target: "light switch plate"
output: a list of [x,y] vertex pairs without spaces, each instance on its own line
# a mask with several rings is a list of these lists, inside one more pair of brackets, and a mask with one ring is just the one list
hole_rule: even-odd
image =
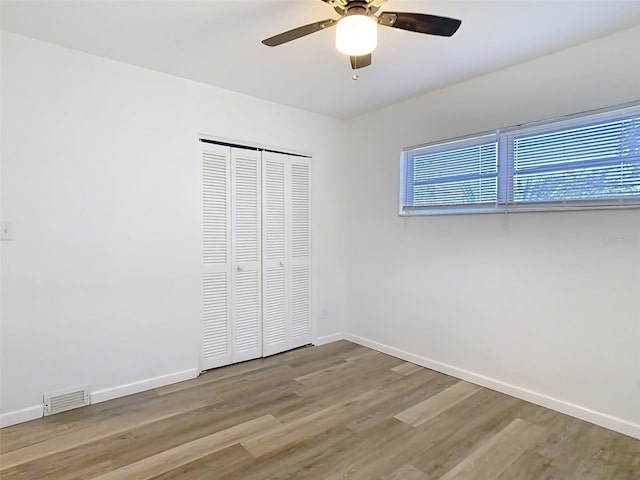
[[2,221],[1,223],[0,221],[0,240],[12,240],[12,227],[11,222],[6,221]]

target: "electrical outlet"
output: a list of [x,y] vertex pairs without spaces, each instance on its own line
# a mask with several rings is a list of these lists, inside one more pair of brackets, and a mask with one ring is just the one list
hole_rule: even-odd
[[11,222],[6,221],[2,221],[1,223],[0,221],[0,240],[12,240],[12,227]]

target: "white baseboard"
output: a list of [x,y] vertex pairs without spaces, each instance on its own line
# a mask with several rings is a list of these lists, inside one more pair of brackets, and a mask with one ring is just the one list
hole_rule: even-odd
[[40,404],[31,407],[0,414],[0,428],[2,428],[40,418],[44,415],[44,405]]
[[317,337],[313,343],[315,345],[322,345],[345,339],[345,335],[343,332],[339,332],[330,335],[319,337]]
[[187,380],[198,377],[198,368],[191,369],[151,378],[127,384],[109,388],[96,391],[91,393],[91,403],[98,403],[125,396]]
[[574,417],[635,438],[640,439],[640,425],[622,419],[589,409],[585,407],[561,400],[521,387],[507,383],[466,370],[443,363],[356,335],[344,333],[342,338],[413,363],[494,390]]
[[[192,379],[198,377],[198,368],[191,369],[127,384],[110,388],[95,391],[91,393],[91,403],[97,403],[164,386],[186,380]],[[34,406],[0,414],[0,428],[2,428],[40,418],[44,416],[44,406],[41,404]]]

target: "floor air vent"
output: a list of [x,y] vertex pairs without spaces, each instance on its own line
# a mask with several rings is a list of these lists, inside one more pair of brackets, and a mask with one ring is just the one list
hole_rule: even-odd
[[44,416],[51,415],[90,404],[90,395],[88,387],[80,387],[71,389],[54,392],[44,393]]

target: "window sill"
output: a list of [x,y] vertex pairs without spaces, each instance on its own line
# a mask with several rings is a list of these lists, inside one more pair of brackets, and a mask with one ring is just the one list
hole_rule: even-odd
[[514,205],[485,208],[458,208],[432,209],[426,209],[415,207],[404,209],[399,212],[399,216],[407,217],[414,216],[453,215],[497,214],[514,213],[547,212],[582,211],[605,210],[615,210],[635,208],[640,208],[640,202],[636,203],[625,202],[618,204],[597,205],[591,204],[547,204],[512,206]]

